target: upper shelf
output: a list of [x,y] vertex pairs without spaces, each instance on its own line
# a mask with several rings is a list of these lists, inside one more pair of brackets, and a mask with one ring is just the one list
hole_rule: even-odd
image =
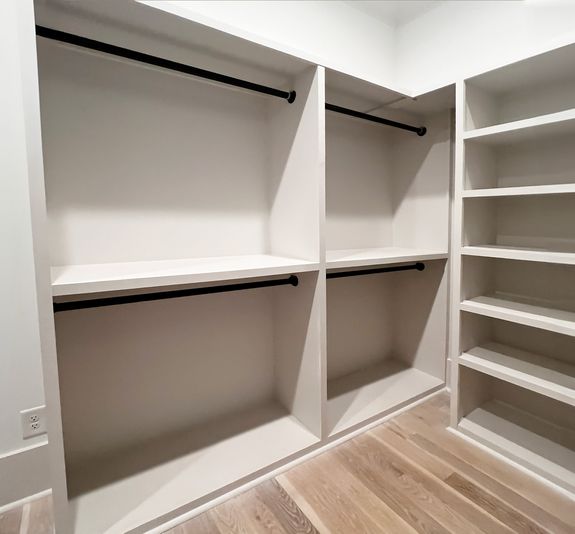
[[490,296],[481,296],[463,301],[460,305],[460,310],[515,323],[542,329],[566,335],[575,336],[575,312],[538,306]]
[[474,189],[467,189],[462,192],[463,198],[483,198],[498,197],[521,196],[549,195],[562,194],[571,194],[575,193],[575,183],[566,183],[564,184],[536,185],[534,186],[521,186],[492,188]]
[[381,265],[404,262],[444,259],[448,257],[447,251],[412,248],[388,247],[382,248],[351,249],[327,250],[327,269],[370,266]]
[[492,245],[474,246],[467,245],[462,247],[461,251],[463,255],[516,260],[575,265],[575,253],[569,252],[559,252],[540,249]]
[[319,264],[303,260],[271,255],[244,255],[240,256],[214,257],[134,262],[59,266],[52,268],[52,287],[54,296],[74,295],[99,292],[157,287],[180,284],[205,283],[246,278],[281,275],[318,270]]
[[525,141],[547,137],[557,136],[571,133],[575,133],[575,109],[569,109],[567,110],[526,119],[487,127],[474,129],[463,133],[463,140],[478,142],[491,145],[506,144]]

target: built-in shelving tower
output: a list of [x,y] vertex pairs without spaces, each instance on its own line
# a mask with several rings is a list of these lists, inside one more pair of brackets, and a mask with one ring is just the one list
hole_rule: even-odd
[[456,169],[452,287],[452,427],[568,490],[575,491],[575,150],[575,47],[568,46],[466,80],[457,86]]

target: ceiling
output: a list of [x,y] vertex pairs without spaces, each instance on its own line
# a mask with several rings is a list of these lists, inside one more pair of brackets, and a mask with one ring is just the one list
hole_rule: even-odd
[[415,19],[430,10],[444,3],[444,0],[349,0],[344,3],[382,21],[391,26],[399,26],[407,23]]

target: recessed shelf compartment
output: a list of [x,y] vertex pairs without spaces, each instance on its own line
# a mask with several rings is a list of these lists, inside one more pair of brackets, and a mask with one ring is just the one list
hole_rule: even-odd
[[525,389],[467,368],[463,367],[460,372],[462,403],[462,417],[458,425],[458,430],[511,459],[571,491],[575,490],[575,430],[573,414],[573,407]]
[[465,257],[463,261],[462,290],[462,299],[460,310],[568,335],[575,336],[575,287],[572,282],[575,275],[574,266],[536,263],[496,259]]
[[56,315],[58,352],[69,498],[76,511],[76,531],[123,532],[175,515],[238,484],[245,478],[319,442],[321,429],[320,373],[317,361],[320,343],[319,331],[311,326],[319,322],[318,273],[303,273],[298,287],[286,286],[65,312]]
[[426,261],[425,271],[394,272],[327,280],[327,362],[328,384],[327,433],[332,436],[380,417],[442,387],[444,383],[444,358],[446,347],[446,333],[443,321],[446,304],[445,283],[445,260]]
[[269,255],[248,255],[244,256],[163,260],[140,262],[112,263],[88,265],[74,265],[52,268],[52,287],[54,296],[76,295],[89,293],[159,287],[164,286],[224,281],[245,278],[272,276],[317,270],[320,264],[301,260]]
[[471,198],[465,199],[463,209],[464,215],[463,254],[477,255],[530,261],[575,264],[575,194],[536,197]]
[[[482,143],[480,139],[467,139],[463,145],[465,164],[463,194],[464,198],[476,196],[496,196],[557,195],[561,193],[572,193],[575,182],[574,172],[575,164],[575,154],[572,149],[575,139],[575,132],[554,137],[536,136],[532,139],[519,141],[510,137],[509,143],[491,144]],[[535,127],[532,132],[539,132]]]
[[345,250],[327,250],[327,269],[329,269],[370,266],[382,265],[405,262],[413,262],[440,259],[445,259],[449,256],[446,251],[409,248],[386,247],[386,248],[349,249]]
[[448,251],[449,201],[450,179],[449,174],[451,121],[448,106],[426,107],[425,103],[438,98],[436,94],[425,95],[418,99],[421,109],[413,113],[395,108],[396,94],[364,84],[351,77],[335,76],[328,70],[326,74],[326,100],[330,103],[360,111],[379,108],[371,114],[414,125],[425,125],[427,132],[425,136],[326,111],[326,242],[328,267],[348,267],[374,265],[403,261],[411,261],[421,254],[431,258]]
[[[271,68],[259,77],[273,86],[295,89],[298,97],[294,103],[209,83],[187,76],[38,37],[38,57],[49,236],[55,295],[116,290],[279,274],[299,268],[306,270],[316,268],[319,261],[318,181],[322,170],[315,153],[320,141],[319,124],[315,118],[324,105],[317,70],[303,62],[290,62],[281,76]],[[235,73],[240,63],[189,49],[199,65]],[[242,77],[256,76],[251,68]]]
[[465,83],[466,102],[465,113],[465,127],[467,131],[501,125],[505,128],[510,123],[529,120],[543,122],[546,116],[557,115],[575,108],[575,60],[575,46],[569,45],[468,79]]

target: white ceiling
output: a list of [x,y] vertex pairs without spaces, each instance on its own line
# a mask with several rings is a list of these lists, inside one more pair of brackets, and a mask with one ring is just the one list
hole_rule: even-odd
[[391,26],[399,26],[407,23],[428,11],[444,3],[444,0],[349,0],[344,2],[352,7],[380,20]]

